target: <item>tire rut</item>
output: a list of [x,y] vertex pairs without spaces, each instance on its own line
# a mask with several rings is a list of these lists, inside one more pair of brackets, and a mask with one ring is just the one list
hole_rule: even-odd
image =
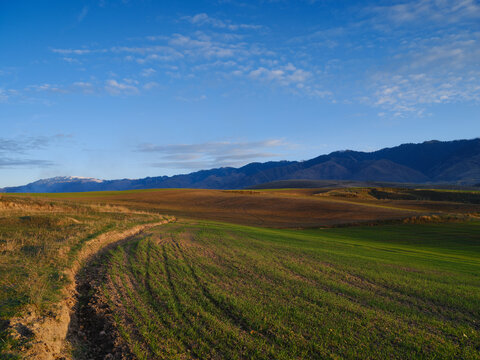
[[[96,259],[108,249],[132,238],[149,228],[165,224],[176,220],[173,216],[157,222],[139,225],[123,231],[112,231],[100,235],[88,241],[79,252],[73,264],[65,273],[70,282],[62,291],[61,296],[62,300],[55,305],[55,314],[49,317],[33,315],[27,317],[15,319],[18,324],[28,323],[28,327],[33,329],[34,339],[29,348],[22,356],[26,359],[49,360],[72,359],[83,359],[78,355],[85,346],[75,346],[82,343],[86,335],[79,326],[81,313],[76,312],[87,299],[86,294],[92,295],[92,288],[85,284],[83,276]],[[97,337],[96,342],[103,341]]]

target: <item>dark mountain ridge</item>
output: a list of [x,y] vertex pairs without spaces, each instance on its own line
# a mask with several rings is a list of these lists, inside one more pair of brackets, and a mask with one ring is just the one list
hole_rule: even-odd
[[23,186],[3,188],[2,192],[70,192],[161,188],[199,188],[222,189],[238,189],[281,180],[340,180],[430,184],[440,183],[462,185],[472,185],[480,183],[480,137],[471,140],[439,141],[434,140],[417,144],[411,143],[372,152],[364,152],[348,150],[334,152],[304,161],[273,161],[264,163],[254,162],[239,168],[226,167],[199,171],[188,174],[169,176],[149,177],[141,179],[101,180],[85,178],[63,177],[41,180]]

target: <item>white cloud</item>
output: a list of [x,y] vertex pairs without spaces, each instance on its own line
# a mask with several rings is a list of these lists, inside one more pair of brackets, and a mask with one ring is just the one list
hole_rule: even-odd
[[203,94],[203,95],[198,96],[194,97],[190,97],[178,96],[175,97],[176,100],[184,102],[195,102],[202,101],[207,99],[207,96]]
[[286,65],[270,69],[263,67],[259,67],[249,72],[249,78],[270,82],[276,82],[280,84],[285,86],[289,86],[292,84],[303,84],[313,77],[311,73],[302,69],[299,69],[290,63]]
[[69,92],[69,91],[61,86],[47,83],[43,83],[45,84],[35,85],[31,85],[26,88],[29,90],[34,90],[40,92],[48,92],[65,94]]
[[195,38],[179,34],[175,34],[170,38],[169,43],[170,45],[175,47],[185,55],[191,57],[220,58],[226,58],[235,56],[245,52],[243,48],[244,45],[240,44],[216,41],[206,34],[198,33]]
[[388,21],[392,21],[396,24],[403,24],[415,22],[432,22],[444,24],[450,24],[462,21],[480,19],[480,5],[474,0],[419,0],[372,8],[373,12],[382,18]]
[[[305,27],[306,34],[272,43],[264,31],[250,32],[245,30],[258,30],[267,27],[230,20],[217,15],[202,13],[185,16],[180,19],[195,26],[184,26],[182,33],[155,35],[132,38],[117,46],[57,48],[51,50],[66,61],[75,62],[81,59],[83,64],[90,62],[127,61],[129,72],[117,76],[107,75],[94,86],[65,86],[46,84],[38,86],[37,91],[56,92],[69,91],[98,92],[104,90],[113,95],[134,94],[157,87],[159,79],[166,76],[188,82],[207,80],[217,81],[215,85],[228,81],[247,86],[260,83],[267,87],[281,87],[285,91],[300,96],[325,99],[335,101],[334,94],[344,94],[343,102],[351,102],[361,93],[363,101],[387,114],[391,112],[398,115],[424,112],[427,105],[443,103],[477,101],[479,77],[477,72],[480,55],[480,34],[475,26],[480,18],[480,4],[475,0],[424,0],[412,1],[400,0],[395,2],[383,1],[384,6],[358,6],[354,15],[347,9],[349,21],[342,22],[330,29],[320,22],[316,28]],[[200,101],[202,96],[176,96],[179,101]],[[0,102],[14,96],[0,89]],[[173,79],[166,78],[164,87]],[[164,72],[167,66],[173,67]]]
[[335,48],[341,45],[344,47],[346,45],[345,38],[349,34],[349,29],[342,27],[333,28],[318,30],[308,34],[294,37],[288,41],[295,44],[304,45],[308,43],[310,46],[314,46],[318,47],[320,46],[330,48]]
[[31,167],[46,167],[54,165],[54,163],[48,160],[31,159],[27,157],[29,152],[44,149],[48,147],[55,142],[62,139],[65,135],[63,133],[51,136],[37,136],[33,137],[29,136],[20,138],[0,138],[0,168]]
[[150,90],[159,86],[160,85],[156,82],[152,81],[150,82],[149,82],[143,85],[143,88],[146,90]]
[[112,79],[105,81],[105,85],[104,89],[111,95],[127,95],[138,94],[139,92],[138,88],[136,86],[125,83],[120,83],[113,79]]
[[373,93],[370,101],[372,105],[377,106],[398,116],[403,116],[413,114],[421,115],[425,113],[427,107],[435,104],[476,102],[480,102],[480,72],[476,63],[480,57],[480,33],[459,32],[441,37],[436,36],[417,40],[415,43],[408,43],[397,50],[397,54],[391,59],[394,70],[377,72],[370,80],[373,85]]
[[73,87],[82,91],[83,93],[87,94],[91,94],[95,92],[93,84],[89,82],[85,82],[79,81],[80,82],[75,82],[73,83]]
[[477,67],[480,56],[480,33],[472,33],[463,31],[450,34],[445,34],[441,33],[437,36],[417,40],[415,43],[409,44],[405,47],[399,48],[400,52],[397,56],[398,59],[404,61],[404,68],[419,69],[427,69],[430,71],[437,71],[438,69],[458,71],[463,71],[468,67]]
[[292,146],[281,139],[270,139],[270,140],[247,142],[234,142],[230,141],[210,142],[195,144],[181,144],[165,145],[143,144],[139,146],[137,150],[144,153],[150,153],[156,156],[160,156],[159,160],[151,165],[158,167],[184,169],[196,169],[223,166],[240,166],[253,161],[262,159],[263,160],[280,156],[280,155],[271,151]]
[[69,63],[75,63],[80,64],[81,62],[77,59],[70,57],[63,57],[63,60]]
[[211,26],[215,28],[233,30],[231,31],[244,30],[258,30],[264,28],[264,26],[251,24],[234,24],[229,20],[222,20],[211,17],[205,13],[200,13],[193,16],[186,16],[181,19],[186,20],[195,25],[207,25]]
[[77,15],[77,20],[79,23],[82,22],[88,13],[89,9],[88,6],[84,6],[82,10],[78,16]]
[[[167,65],[175,64],[176,70],[163,73],[158,77],[166,75],[178,79],[188,80],[193,78],[200,79],[208,72],[212,77],[223,80],[241,76],[244,80],[253,80],[296,89],[293,94],[320,97],[327,97],[327,91],[315,84],[316,76],[311,65],[304,61],[301,66],[288,61],[288,56],[276,52],[259,42],[253,41],[246,41],[242,35],[233,32],[217,31],[210,31],[206,33],[200,30],[185,34],[176,33],[169,36],[149,36],[137,39],[139,45],[129,46],[115,46],[93,49],[89,48],[71,49],[52,49],[53,52],[60,54],[72,61],[78,56],[89,54],[106,54],[112,56],[123,54],[121,60],[129,62],[131,66],[139,65],[144,68],[137,70],[137,74],[146,78],[154,75],[158,68]],[[208,24],[218,29],[234,30],[248,27],[240,24],[234,24],[228,21],[221,21],[204,14],[198,14],[186,19],[195,24]],[[112,94],[136,93],[140,88],[149,89],[152,85],[133,83],[124,80],[116,83],[106,80],[105,90]],[[98,57],[90,56],[87,61],[95,61]],[[131,88],[120,88],[130,84]],[[109,76],[111,80],[117,77]]]
[[61,54],[64,55],[83,55],[92,53],[93,51],[89,49],[63,49],[53,48],[51,51],[55,53]]
[[104,51],[110,51],[114,53],[122,53],[122,52],[138,54],[143,55],[150,53],[168,55],[172,57],[178,58],[182,57],[181,53],[177,52],[176,50],[171,47],[162,45],[157,45],[155,46],[138,46],[134,47],[130,46],[121,46],[113,47],[107,50],[105,48]]
[[0,88],[0,103],[6,103],[13,98],[15,98],[19,96],[20,94],[18,90],[14,89],[4,89]]
[[30,159],[13,158],[3,157],[0,156],[0,168],[5,168],[3,169],[22,167],[30,168],[35,167],[43,168],[53,166],[56,164],[53,162],[48,160]]
[[145,77],[149,77],[155,74],[156,72],[157,71],[152,68],[146,68],[148,69],[143,69],[141,73],[141,76]]
[[374,94],[374,105],[379,107],[392,113],[396,116],[404,116],[412,113],[421,116],[425,111],[425,106],[436,104],[449,103],[476,102],[480,102],[480,71],[467,73],[462,76],[454,75],[443,77],[435,78],[425,74],[397,75],[392,76],[388,75],[380,82],[378,87]]
[[63,134],[56,134],[49,136],[26,136],[19,138],[0,138],[0,168],[31,167],[47,167],[55,165],[52,161],[47,160],[33,159],[29,158],[30,152],[34,151],[43,150],[58,142],[71,137],[71,135]]

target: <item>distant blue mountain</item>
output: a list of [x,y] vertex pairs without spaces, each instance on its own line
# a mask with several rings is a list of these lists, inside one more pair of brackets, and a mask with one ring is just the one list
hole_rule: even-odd
[[58,177],[41,180],[22,186],[3,188],[2,192],[71,192],[160,188],[195,188],[218,189],[238,189],[281,180],[348,180],[405,183],[447,183],[461,185],[472,185],[480,183],[480,138],[469,140],[460,140],[444,142],[438,141],[428,141],[418,144],[405,144],[372,152],[362,152],[347,150],[334,152],[305,161],[283,161],[260,163],[251,163],[239,168],[226,167],[200,171],[183,175],[152,177],[140,179],[102,180],[77,177]]

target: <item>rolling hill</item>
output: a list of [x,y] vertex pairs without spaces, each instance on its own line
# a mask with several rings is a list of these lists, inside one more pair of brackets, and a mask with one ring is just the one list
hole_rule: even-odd
[[101,180],[91,178],[69,177],[58,177],[41,180],[22,186],[3,188],[2,192],[69,192],[163,188],[238,189],[281,180],[341,180],[428,184],[440,183],[462,185],[474,185],[480,183],[480,138],[442,142],[434,140],[416,144],[405,144],[372,152],[365,152],[346,150],[334,152],[305,161],[275,161],[263,163],[251,163],[239,168],[226,167],[199,171],[188,174],[169,176],[149,177],[141,179]]

